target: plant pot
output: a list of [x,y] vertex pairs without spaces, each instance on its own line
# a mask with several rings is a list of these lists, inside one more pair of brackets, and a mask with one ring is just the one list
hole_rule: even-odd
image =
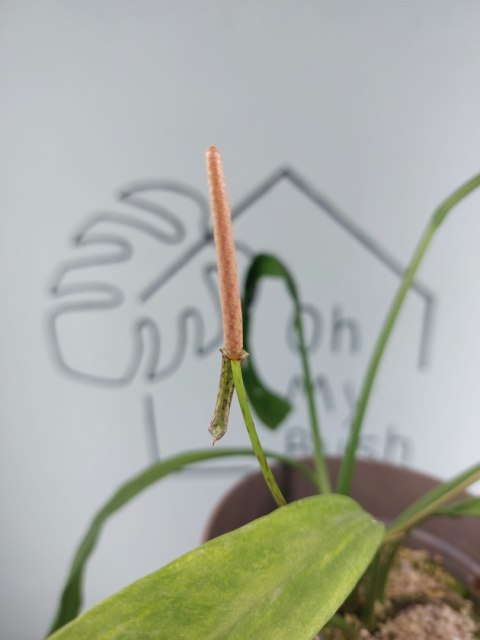
[[[371,515],[387,522],[392,520],[415,500],[439,484],[438,480],[418,472],[400,466],[369,460],[357,460],[351,494]],[[431,518],[412,533],[409,542],[416,547],[421,547],[443,556],[446,568],[475,594],[480,592],[480,518]],[[276,507],[259,471],[247,476],[231,489],[216,507],[208,522],[203,539],[208,540],[235,529],[261,516],[272,512]],[[278,483],[288,502],[315,494],[315,489],[301,473],[284,465],[274,465],[273,470]],[[336,478],[340,464],[340,458],[329,458],[327,462],[331,478]],[[312,460],[303,461],[313,467]]]

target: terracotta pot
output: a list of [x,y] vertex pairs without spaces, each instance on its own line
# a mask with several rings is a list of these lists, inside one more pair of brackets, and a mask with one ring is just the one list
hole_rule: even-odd
[[[420,496],[439,484],[439,480],[406,468],[376,461],[357,460],[353,483],[352,495],[366,510],[379,519],[390,521]],[[411,541],[414,546],[423,547],[444,556],[447,568],[477,594],[480,588],[480,518],[431,518],[412,534]],[[261,516],[273,511],[276,507],[260,473],[256,473],[247,476],[228,492],[215,509],[206,527],[204,541],[235,529]],[[278,483],[288,502],[315,494],[314,486],[299,472],[284,465],[274,465],[273,470]],[[330,477],[336,478],[340,462],[339,458],[330,458],[328,462]],[[312,467],[311,459],[306,463]]]

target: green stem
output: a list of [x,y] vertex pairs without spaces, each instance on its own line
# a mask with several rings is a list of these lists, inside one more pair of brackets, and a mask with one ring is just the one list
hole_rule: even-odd
[[383,603],[385,599],[385,592],[387,580],[393,563],[398,550],[400,546],[401,537],[393,543],[384,545],[377,553],[369,568],[369,574],[366,579],[365,590],[365,601],[362,619],[367,629],[372,633],[377,623],[376,609],[375,604],[378,602]]
[[307,401],[309,416],[309,420],[314,448],[315,468],[317,479],[317,485],[321,493],[330,493],[331,489],[328,471],[320,433],[318,415],[314,395],[314,390],[306,345],[305,342],[303,324],[301,316],[301,310],[299,305],[296,301],[295,308],[295,322],[297,331],[302,368],[304,385]]
[[365,609],[363,617],[366,628],[370,631],[372,631],[376,623],[375,609],[375,605],[378,587],[379,576],[380,576],[381,551],[378,551],[370,567],[369,583],[366,595]]
[[255,427],[248,403],[246,392],[244,387],[240,361],[236,360],[231,360],[231,365],[233,377],[237,395],[247,431],[255,454],[259,463],[263,475],[267,485],[274,499],[278,506],[283,506],[287,504],[285,499],[280,489],[277,484],[266,458]]
[[459,202],[480,185],[480,174],[468,181],[447,198],[436,210],[422,236],[403,278],[386,318],[367,369],[357,405],[356,411],[351,427],[350,436],[342,462],[337,485],[337,492],[345,494],[349,493],[355,464],[355,457],[358,446],[363,421],[376,375],[386,346],[396,322],[407,293],[436,231],[447,215]]
[[332,627],[341,630],[346,638],[353,640],[357,640],[358,636],[357,630],[350,624],[346,622],[342,616],[336,613],[329,621],[325,627]]
[[385,601],[385,594],[387,582],[393,564],[398,551],[401,545],[402,537],[399,537],[396,541],[391,544],[386,544],[383,549],[382,554],[382,562],[380,568],[380,572],[377,583],[376,592],[376,599],[382,603]]

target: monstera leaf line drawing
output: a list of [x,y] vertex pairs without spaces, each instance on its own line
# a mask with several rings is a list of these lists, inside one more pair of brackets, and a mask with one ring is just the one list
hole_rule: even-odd
[[[143,364],[143,377],[148,382],[157,382],[172,374],[180,365],[185,355],[187,333],[190,327],[194,352],[198,355],[208,354],[221,344],[219,305],[215,279],[216,269],[214,261],[208,261],[201,267],[201,281],[209,307],[215,310],[217,316],[215,336],[209,338],[202,312],[185,302],[176,315],[177,332],[174,352],[168,362],[162,361],[162,342],[158,319],[149,316],[145,309],[149,300],[160,292],[161,286],[171,278],[181,266],[211,234],[208,224],[209,214],[206,201],[202,195],[182,184],[162,181],[138,184],[121,194],[120,201],[136,207],[138,216],[102,210],[90,217],[73,239],[74,249],[99,248],[98,255],[76,258],[62,264],[54,276],[50,291],[57,303],[50,312],[47,323],[53,355],[58,366],[66,374],[84,382],[109,386],[124,386],[131,382]],[[138,312],[129,329],[129,341],[123,345],[129,351],[128,362],[121,372],[108,376],[83,370],[67,360],[59,330],[59,321],[69,315],[101,312],[118,309],[125,303],[125,295],[120,286],[109,282],[89,281],[67,282],[73,272],[86,273],[94,268],[116,265],[130,261],[134,255],[134,249],[127,233],[133,229],[149,237],[160,245],[172,245],[180,248],[175,260],[158,274],[147,274],[136,293]],[[187,244],[185,226],[177,215],[143,196],[150,191],[172,192],[187,198],[197,204],[200,222],[197,232],[201,238]],[[102,232],[96,230],[107,225],[116,231]],[[153,222],[140,218],[143,213],[153,218]]]

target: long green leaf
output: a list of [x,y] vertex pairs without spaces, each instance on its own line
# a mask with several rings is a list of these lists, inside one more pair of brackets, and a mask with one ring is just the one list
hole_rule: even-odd
[[376,343],[364,377],[350,431],[349,437],[338,476],[337,485],[337,493],[349,493],[353,476],[356,454],[360,439],[363,422],[373,387],[385,350],[394,327],[397,321],[405,299],[410,287],[436,232],[451,210],[463,199],[480,186],[480,175],[476,175],[461,186],[448,197],[435,211],[420,239],[393,300]]
[[[82,595],[83,581],[86,564],[95,547],[104,524],[110,516],[128,503],[145,489],[168,475],[177,471],[188,465],[216,458],[244,455],[252,456],[254,452],[250,449],[209,449],[184,453],[154,464],[125,483],[102,507],[97,513],[76,551],[54,620],[50,633],[68,623],[78,615],[82,604]],[[267,456],[277,459],[296,468],[306,475],[315,484],[315,479],[308,467],[287,457],[270,452],[266,452]]]
[[310,640],[318,630],[328,622],[361,576],[383,539],[383,527],[348,497],[328,495],[308,498],[292,503],[237,530],[215,539],[176,560],[162,569],[136,582],[98,605],[53,635],[51,640],[226,640],[249,640],[255,638],[266,640]]
[[387,533],[387,540],[392,539],[416,525],[420,521],[434,514],[438,509],[443,507],[476,481],[480,480],[480,464],[476,464],[447,482],[436,487],[427,493],[414,503],[395,519],[390,526]]
[[[321,439],[318,416],[314,395],[314,390],[305,340],[300,299],[294,279],[285,265],[275,256],[268,254],[258,254],[250,265],[247,273],[243,305],[244,327],[244,341],[245,349],[249,352],[250,328],[251,320],[250,315],[253,302],[259,285],[263,278],[268,277],[279,278],[284,283],[293,303],[294,309],[294,326],[298,342],[298,350],[301,361],[304,387],[307,400],[310,427],[314,449],[315,466],[319,491],[327,494],[330,490],[330,482]],[[254,365],[254,359],[251,355],[246,361],[243,376],[249,399],[254,409],[264,423],[272,429],[276,428],[281,423],[291,410],[291,406],[287,399],[273,393],[260,379]]]
[[453,517],[463,517],[467,516],[480,517],[480,497],[474,497],[459,501],[449,506],[438,509],[435,511],[434,515]]

